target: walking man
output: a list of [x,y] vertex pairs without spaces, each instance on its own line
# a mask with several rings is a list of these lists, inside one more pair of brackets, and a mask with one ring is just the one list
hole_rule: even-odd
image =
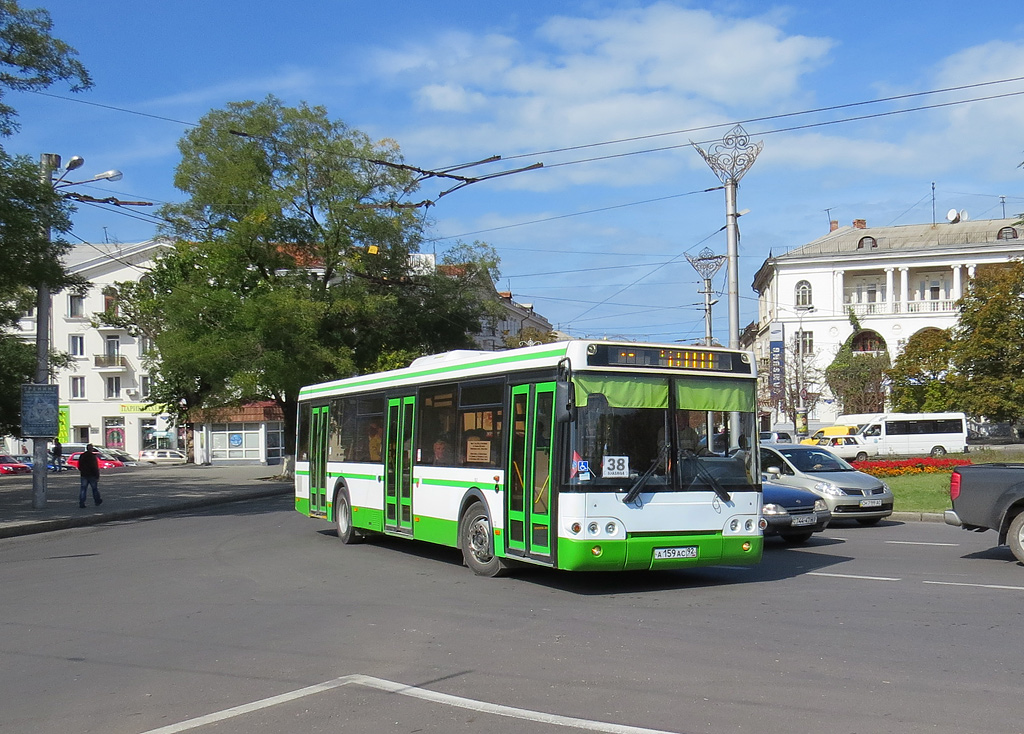
[[86,450],[80,454],[78,465],[81,481],[79,499],[80,508],[86,508],[87,491],[91,488],[92,495],[96,506],[102,505],[102,499],[98,490],[99,469],[98,454],[91,443],[86,446]]

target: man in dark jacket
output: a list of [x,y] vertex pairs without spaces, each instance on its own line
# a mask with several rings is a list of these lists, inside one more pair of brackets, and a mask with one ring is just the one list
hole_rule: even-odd
[[86,450],[80,454],[78,464],[81,481],[79,499],[80,508],[86,508],[87,491],[91,488],[92,495],[96,506],[102,505],[102,499],[98,490],[99,469],[98,454],[91,443],[86,446]]

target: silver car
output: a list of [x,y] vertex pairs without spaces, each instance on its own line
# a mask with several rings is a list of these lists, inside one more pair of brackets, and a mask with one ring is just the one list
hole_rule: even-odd
[[879,479],[855,469],[847,462],[822,447],[798,444],[774,444],[760,447],[761,469],[766,480],[788,486],[808,489],[824,499],[834,520],[855,519],[862,524],[871,525],[893,513],[893,494],[887,485]]

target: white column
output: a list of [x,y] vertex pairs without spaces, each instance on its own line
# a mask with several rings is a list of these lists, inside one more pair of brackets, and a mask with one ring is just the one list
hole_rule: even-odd
[[959,264],[952,265],[952,291],[951,296],[954,301],[958,300],[962,294],[961,270],[962,266]]
[[844,270],[836,270],[834,273],[834,305],[833,309],[834,313],[841,315],[845,313],[844,294]]
[[900,277],[900,313],[907,313],[909,309],[909,267],[899,267]]
[[893,314],[894,310],[893,306],[895,302],[893,291],[894,280],[893,273],[893,268],[885,268],[885,285],[886,289],[885,302],[885,312]]

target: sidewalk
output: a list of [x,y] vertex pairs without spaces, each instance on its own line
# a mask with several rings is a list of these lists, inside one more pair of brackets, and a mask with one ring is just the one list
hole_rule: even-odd
[[292,481],[275,478],[280,466],[199,466],[188,464],[169,466],[146,465],[102,472],[98,486],[104,503],[95,508],[91,495],[87,498],[87,508],[80,509],[78,503],[80,481],[77,470],[47,474],[46,508],[37,510],[32,507],[33,491],[31,475],[0,477],[0,538],[58,530],[242,500],[291,494],[293,489]]

